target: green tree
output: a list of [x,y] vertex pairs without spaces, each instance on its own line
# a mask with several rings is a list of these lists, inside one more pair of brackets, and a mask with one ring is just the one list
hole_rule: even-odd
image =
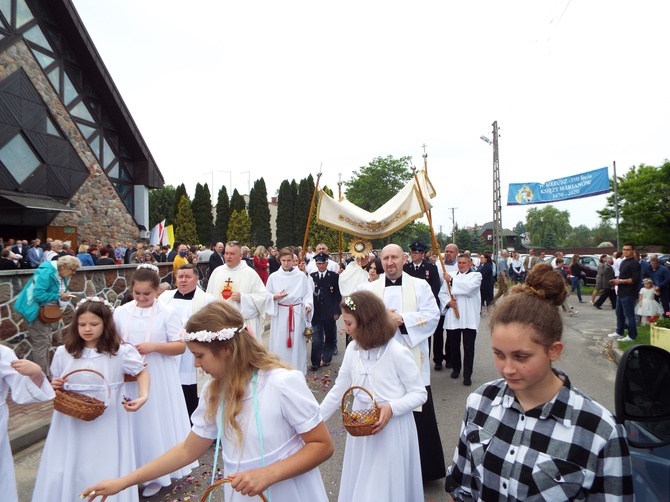
[[232,241],[234,240],[248,246],[250,245],[250,237],[251,221],[248,216],[246,210],[242,210],[240,211],[236,210],[232,212],[229,224],[227,236],[227,241]]
[[230,209],[230,205],[226,187],[222,186],[218,194],[216,212],[215,237],[211,242],[226,242],[229,221],[231,212]]
[[572,247],[576,247],[593,246],[593,232],[585,225],[580,225],[573,228],[567,238],[563,241],[562,246],[568,248]]
[[174,226],[174,233],[175,241],[192,244],[197,243],[198,238],[196,228],[196,224],[188,197],[185,194],[180,200]]
[[616,229],[607,221],[602,221],[599,225],[593,229],[593,244],[596,246],[604,242],[615,243],[616,241]]
[[[295,240],[294,244],[298,245],[302,245],[304,241],[307,224],[308,216],[310,209],[311,203],[315,188],[315,184],[311,174],[306,178],[301,179],[297,191],[297,195],[295,205],[294,224],[295,222],[294,232]],[[314,218],[312,218],[312,222],[314,222]]]
[[211,201],[211,195],[207,183],[203,185],[197,182],[194,197],[191,206],[196,224],[198,239],[198,244],[204,244],[211,241],[214,228]]
[[183,183],[177,187],[175,191],[175,196],[173,204],[174,204],[174,213],[175,219],[179,209],[179,204],[183,196],[186,196],[190,204],[190,197],[189,197],[184,184]]
[[290,184],[288,180],[284,180],[280,185],[277,198],[277,208],[276,231],[277,246],[281,248],[287,246],[295,244],[294,235],[294,206],[295,202]]
[[250,190],[249,199],[249,217],[251,221],[251,239],[252,243],[266,246],[270,244],[272,238],[270,221],[271,217],[268,201],[267,191],[264,179],[260,178],[254,182],[254,187]]
[[513,231],[519,236],[520,236],[525,233],[525,226],[523,222],[522,221],[518,221],[516,225],[513,227]]
[[541,209],[533,208],[528,210],[526,216],[525,231],[530,234],[530,241],[535,245],[540,245],[543,241],[545,233],[551,228],[558,242],[563,242],[570,232],[571,228],[569,223],[570,215],[568,211],[560,211],[550,204]]
[[[622,242],[630,241],[638,245],[655,245],[660,246],[665,250],[670,249],[670,161],[666,160],[663,165],[658,167],[641,164],[637,167],[633,166],[630,170],[618,179],[618,197],[620,222],[619,227],[619,232]],[[606,221],[615,218],[614,196],[610,195],[607,200],[607,206],[598,212],[602,220]]]
[[235,211],[241,211],[246,210],[246,204],[243,196],[239,194],[238,190],[234,189],[233,193],[230,200],[230,208],[231,214]]
[[409,168],[411,158],[407,156],[395,159],[390,155],[386,157],[378,157],[374,159],[366,166],[360,167],[358,171],[353,171],[351,180],[345,182],[346,188],[345,195],[349,201],[367,211],[375,211],[400,191],[413,176]]
[[175,188],[171,185],[167,185],[159,189],[154,189],[149,192],[149,220],[151,228],[152,228],[160,222],[166,219],[166,225],[173,223],[175,212],[174,213],[175,207],[174,203],[175,197]]
[[541,243],[542,247],[550,249],[555,249],[559,246],[552,228],[547,230]]
[[474,251],[480,248],[480,239],[476,236],[472,230],[465,228],[456,228],[456,243],[458,247],[460,252],[464,252],[466,250]]

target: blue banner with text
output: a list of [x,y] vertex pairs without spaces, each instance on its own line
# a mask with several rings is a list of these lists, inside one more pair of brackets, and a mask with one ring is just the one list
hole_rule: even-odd
[[523,183],[511,183],[509,186],[507,206],[550,203],[566,200],[594,196],[610,192],[608,167],[603,167],[595,170],[562,178],[552,180],[542,183],[533,182]]

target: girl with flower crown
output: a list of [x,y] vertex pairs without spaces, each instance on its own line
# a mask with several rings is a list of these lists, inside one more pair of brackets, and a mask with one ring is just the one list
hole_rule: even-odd
[[188,464],[204,454],[220,433],[224,476],[232,478],[231,485],[224,485],[226,500],[243,500],[233,496],[233,491],[253,496],[263,492],[270,501],[319,502],[328,500],[318,466],[332,455],[333,443],[319,411],[319,407],[300,372],[292,369],[267,350],[246,330],[241,314],[228,303],[216,301],[204,307],[190,318],[182,335],[195,359],[195,364],[213,377],[204,387],[198,408],[193,415],[193,429],[184,442],[148,464],[121,478],[101,482],[86,489],[89,500],[110,495]]
[[[185,345],[178,334],[182,326],[181,317],[172,307],[156,300],[160,282],[157,266],[142,263],[134,272],[131,287],[134,300],[116,309],[114,315],[118,335],[124,342],[135,346],[143,358],[152,383],[152,397],[142,409],[132,417],[134,428],[133,441],[135,446],[138,466],[144,464],[184,440],[188,434],[190,425],[175,356],[185,353]],[[152,480],[143,488],[142,496],[149,497],[155,495],[161,488],[171,484],[171,479],[178,479],[187,475],[198,463],[194,463]],[[125,384],[126,394],[136,395],[138,384],[132,381]]]
[[[64,336],[64,344],[56,350],[51,367],[53,389],[69,390],[85,394],[105,402],[107,407],[102,415],[91,421],[85,421],[54,411],[49,431],[43,451],[33,494],[33,501],[58,500],[75,500],[83,488],[102,476],[117,476],[136,467],[135,449],[128,438],[132,437],[131,412],[136,412],[147,402],[149,390],[149,376],[142,363],[141,356],[133,346],[121,344],[116,332],[110,303],[97,297],[89,297],[78,304],[70,329]],[[137,375],[137,389],[133,396],[124,396],[123,386],[124,374]],[[108,500],[121,501],[137,501],[139,497],[136,490]],[[82,369],[94,370],[103,376],[90,372],[79,372],[68,376],[71,372]]]
[[[417,365],[410,351],[394,339],[396,328],[382,300],[370,291],[359,291],[344,298],[340,305],[345,329],[353,340],[347,347],[336,383],[321,403],[321,411],[326,420],[338,410],[345,392],[352,386],[362,386],[373,395],[380,409],[380,417],[369,436],[347,436],[338,501],[370,500],[397,501],[423,501],[424,497],[417,431],[412,411],[426,402],[427,392]],[[363,410],[373,408],[372,402],[366,393],[356,390],[352,410]]]

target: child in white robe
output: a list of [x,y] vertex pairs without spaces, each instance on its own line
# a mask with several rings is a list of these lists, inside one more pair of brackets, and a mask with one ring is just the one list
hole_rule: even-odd
[[[141,466],[183,441],[188,435],[190,424],[175,357],[184,353],[185,345],[178,335],[183,323],[177,312],[169,306],[155,299],[160,283],[157,266],[142,263],[134,272],[131,285],[134,300],[116,309],[114,315],[117,332],[124,342],[134,345],[143,357],[152,383],[151,398],[139,413],[132,416],[137,463]],[[181,468],[159,478],[151,480],[144,487],[142,495],[147,498],[153,496],[163,487],[169,486],[173,480],[186,476],[197,466],[196,462],[186,467]],[[137,382],[125,382],[126,394],[136,394]]]
[[[91,501],[100,496],[110,495],[188,464],[205,453],[220,432],[224,475],[233,481],[224,488],[225,500],[242,500],[241,494],[255,496],[263,491],[269,500],[299,502],[326,502],[328,498],[318,466],[332,455],[333,444],[319,411],[319,407],[300,372],[291,369],[263,347],[245,328],[243,316],[227,302],[215,301],[204,307],[190,318],[182,335],[194,357],[196,366],[210,374],[212,378],[206,385],[193,418],[193,429],[186,440],[152,462],[121,478],[102,482],[88,488],[85,493]],[[223,425],[218,431],[217,422]]]
[[6,401],[8,390],[12,390],[12,400],[18,404],[25,404],[51,400],[54,396],[54,392],[38,364],[24,359],[19,360],[11,349],[0,344],[0,431],[4,431],[0,435],[0,491],[3,500],[10,502],[18,502],[18,497],[15,479],[15,475],[9,438],[7,433],[9,413]]
[[[341,304],[345,330],[354,340],[347,347],[336,382],[321,404],[321,412],[326,420],[338,410],[343,396],[351,386],[361,386],[372,394],[380,409],[380,418],[369,436],[347,436],[338,501],[369,500],[382,500],[390,502],[418,501],[424,499],[418,439],[412,411],[426,402],[427,392],[417,365],[410,351],[394,339],[396,329],[381,299],[371,292],[359,291],[344,298]],[[373,408],[370,396],[357,389],[352,410],[363,410]]]
[[[111,303],[96,297],[89,297],[79,303],[70,329],[64,336],[64,344],[57,349],[51,367],[53,389],[72,390],[103,401],[108,405],[102,415],[88,422],[54,411],[38,470],[32,501],[39,502],[50,500],[73,501],[83,489],[100,476],[117,476],[135,466],[135,451],[129,439],[132,435],[130,412],[135,412],[147,402],[149,389],[149,375],[144,369],[140,355],[134,347],[120,343],[114,324]],[[139,392],[131,397],[123,396],[123,373],[137,375]],[[134,502],[140,499],[136,490],[111,499],[116,502]],[[103,375],[104,379],[90,371],[70,373],[80,369],[93,370]]]
[[307,359],[306,340],[304,333],[307,322],[311,320],[311,314],[313,307],[313,281],[302,271],[294,265],[294,252],[289,248],[283,248],[280,252],[280,258],[281,268],[270,276],[266,285],[268,293],[266,304],[266,312],[271,318],[269,349],[282,360],[306,374],[307,370]]

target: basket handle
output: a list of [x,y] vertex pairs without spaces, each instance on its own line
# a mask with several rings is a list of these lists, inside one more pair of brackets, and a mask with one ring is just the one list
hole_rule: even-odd
[[[200,502],[207,502],[207,499],[213,490],[214,490],[221,485],[227,483],[229,483],[233,480],[230,478],[223,478],[216,481],[209,486],[206,490],[201,497]],[[261,492],[258,496],[263,502],[267,502],[266,496]]]
[[366,388],[359,386],[352,386],[344,392],[341,402],[341,410],[344,414],[345,410],[345,400],[349,393],[353,392],[353,390],[359,389],[363,391],[369,395],[372,401],[374,407],[377,407],[376,401],[373,395]]
[[83,372],[90,372],[95,374],[101,377],[106,386],[107,390],[107,399],[109,400],[111,397],[111,389],[108,382],[103,374],[95,370],[91,369],[82,368],[80,369],[74,370],[60,377],[65,380],[70,376],[76,373]]

